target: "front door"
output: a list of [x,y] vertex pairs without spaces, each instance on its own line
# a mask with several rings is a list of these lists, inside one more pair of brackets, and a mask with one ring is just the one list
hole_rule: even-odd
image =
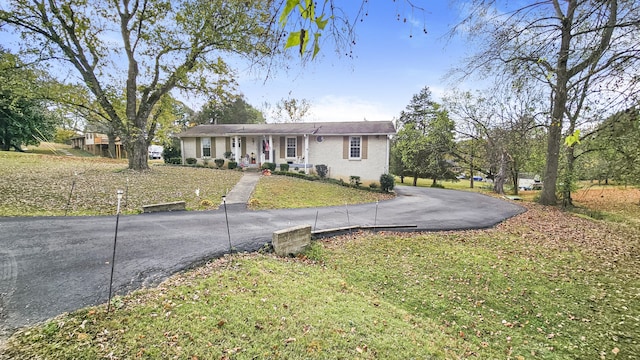
[[271,146],[268,139],[263,139],[262,142],[262,153],[264,156],[265,162],[270,162],[270,150]]

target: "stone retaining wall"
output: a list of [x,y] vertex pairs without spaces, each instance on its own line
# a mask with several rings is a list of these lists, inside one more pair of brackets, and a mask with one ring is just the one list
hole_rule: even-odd
[[158,204],[144,205],[142,208],[144,213],[160,212],[171,211],[180,211],[186,209],[186,205],[185,201],[178,201],[174,202],[162,203]]
[[275,231],[272,236],[272,242],[275,253],[279,256],[288,256],[295,255],[304,251],[308,247],[310,246],[311,240],[311,225],[301,225],[281,230]]

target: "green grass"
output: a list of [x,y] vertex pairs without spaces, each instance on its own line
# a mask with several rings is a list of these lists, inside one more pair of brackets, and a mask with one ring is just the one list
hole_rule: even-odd
[[[467,178],[454,181],[450,180],[444,181],[438,181],[437,183],[447,189],[462,190],[480,192],[492,192],[492,184],[485,182],[474,181],[474,188],[470,188],[470,182]],[[404,183],[400,183],[400,177],[396,176],[395,178],[396,182],[396,186],[413,186],[413,177],[409,176],[404,178]],[[418,178],[416,185],[419,187],[431,187],[433,180],[431,179]]]
[[[116,209],[116,192],[119,188],[127,192],[122,204],[123,213],[140,213],[143,205],[173,201],[186,201],[187,209],[197,210],[210,208],[201,204],[203,200],[208,200],[216,207],[220,202],[221,196],[233,187],[241,177],[241,172],[198,168],[165,166],[151,161],[151,170],[143,172],[128,171],[126,160],[114,160],[97,157],[84,157],[54,156],[28,153],[0,152],[0,199],[0,216],[25,216],[76,215],[107,215],[114,214]],[[200,197],[196,196],[195,189],[200,189]]]
[[[348,268],[347,281],[371,289],[384,300],[393,304],[417,317],[434,320],[441,331],[451,339],[456,339],[458,350],[453,354],[469,356],[474,353],[480,358],[576,358],[595,358],[602,352],[610,355],[613,349],[618,348],[623,356],[637,354],[640,349],[635,338],[640,328],[635,316],[640,313],[640,307],[635,299],[640,281],[627,282],[633,273],[601,274],[597,264],[586,259],[578,252],[550,252],[538,247],[528,246],[518,239],[507,237],[440,235],[402,238],[393,237],[359,240],[342,248],[333,257],[337,268]],[[369,256],[359,257],[357,269],[347,265],[354,251]]]
[[268,176],[261,178],[255,190],[249,203],[252,209],[268,209],[291,208],[320,207],[362,203],[388,199],[393,195],[355,189],[335,184],[325,183],[317,181],[309,181],[291,177],[283,176]]
[[88,359],[109,356],[120,358],[222,358],[243,359],[304,358],[311,359],[344,358],[388,359],[461,358],[564,359],[612,357],[632,358],[640,352],[637,335],[640,331],[640,313],[638,268],[601,263],[603,259],[575,248],[564,249],[529,241],[515,234],[490,230],[474,232],[412,235],[389,234],[352,236],[315,244],[309,255],[325,260],[319,262],[308,259],[279,259],[269,255],[236,255],[173,278],[156,289],[140,291],[116,300],[117,310],[106,316],[104,307],[84,309],[20,332],[10,340],[6,356],[17,359]]
[[[473,189],[470,186],[470,179],[461,179],[456,181],[438,181],[438,184],[443,186],[446,189],[469,191],[483,193],[491,195],[496,195],[493,191],[493,187],[492,183],[475,181]],[[520,190],[518,193],[518,197],[522,200],[531,202],[536,200],[539,195],[540,191],[526,191]],[[396,176],[396,186],[412,186],[413,182],[413,177],[405,177],[404,184],[400,183],[400,178]],[[418,178],[417,182],[417,186],[422,187],[431,187],[432,183],[432,179],[426,179]],[[513,189],[507,184],[505,184],[505,192],[508,194],[513,194]]]

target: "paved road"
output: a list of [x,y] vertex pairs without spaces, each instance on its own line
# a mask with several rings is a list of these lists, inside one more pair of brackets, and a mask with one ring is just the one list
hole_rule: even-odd
[[[10,333],[20,327],[36,323],[68,311],[106,302],[115,227],[115,216],[97,217],[65,217],[0,218],[0,335]],[[446,230],[490,227],[525,210],[516,204],[476,193],[402,186],[396,188],[399,196],[395,199],[378,203],[376,218],[376,204],[322,208],[249,211],[242,205],[227,206],[232,245],[239,251],[254,251],[269,242],[273,231],[296,225],[309,224],[319,230],[351,225],[416,224],[418,230]],[[140,287],[154,285],[174,273],[211,258],[219,257],[229,250],[229,244],[223,208],[214,211],[161,213],[121,216],[119,222],[114,289],[121,294]]]

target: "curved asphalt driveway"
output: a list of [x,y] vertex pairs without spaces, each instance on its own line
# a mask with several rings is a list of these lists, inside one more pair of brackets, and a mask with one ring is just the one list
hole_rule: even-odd
[[[115,216],[95,217],[54,217],[0,218],[0,335],[10,333],[20,327],[42,321],[68,311],[106,302],[115,229]],[[471,192],[401,186],[396,188],[398,198],[378,203],[369,204],[322,208],[251,211],[240,205],[227,205],[232,246],[239,251],[253,251],[271,241],[272,231],[309,223],[317,230],[357,225],[417,225],[412,230],[429,231],[486,228],[524,211],[522,207],[510,202]],[[211,258],[220,256],[229,251],[229,241],[223,207],[215,211],[162,213],[121,216],[119,222],[114,280],[114,289],[120,294],[144,286],[154,285],[174,273]]]

